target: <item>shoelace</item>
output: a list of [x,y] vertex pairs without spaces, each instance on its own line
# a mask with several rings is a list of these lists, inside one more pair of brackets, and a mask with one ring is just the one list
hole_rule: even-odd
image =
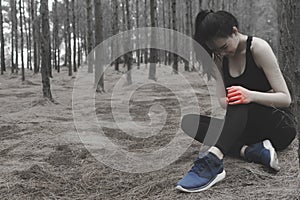
[[194,161],[194,165],[190,171],[191,172],[197,173],[199,176],[201,172],[205,171],[207,172],[208,170],[210,174],[211,172],[212,171],[210,166],[211,162],[211,160],[207,157],[209,156],[204,156],[206,157],[198,158],[198,159]]

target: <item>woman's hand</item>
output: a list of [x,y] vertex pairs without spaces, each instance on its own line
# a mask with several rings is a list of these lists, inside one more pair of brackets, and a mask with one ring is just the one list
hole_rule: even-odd
[[251,96],[251,91],[241,86],[233,86],[226,88],[228,93],[227,92],[228,103],[229,105],[246,104],[250,103],[252,101]]

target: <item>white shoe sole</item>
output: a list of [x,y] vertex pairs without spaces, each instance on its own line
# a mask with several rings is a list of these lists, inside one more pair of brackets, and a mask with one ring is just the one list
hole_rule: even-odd
[[176,189],[177,189],[184,192],[193,193],[200,192],[208,189],[214,185],[218,182],[224,179],[226,175],[226,173],[224,169],[222,172],[215,177],[212,181],[205,185],[200,188],[193,189],[189,189],[183,188],[184,187],[178,185],[177,187],[176,185]]
[[270,161],[269,165],[270,163],[270,167],[276,171],[279,171],[280,169],[279,162],[277,156],[277,154],[270,141],[269,140],[265,140],[264,142],[263,140],[263,146],[270,151],[270,157],[271,157]]

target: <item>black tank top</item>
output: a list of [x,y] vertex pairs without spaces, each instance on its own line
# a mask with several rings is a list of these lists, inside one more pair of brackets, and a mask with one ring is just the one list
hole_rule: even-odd
[[223,75],[224,83],[226,87],[235,86],[241,86],[250,90],[264,92],[268,91],[272,89],[268,80],[265,74],[262,69],[258,68],[258,67],[255,62],[252,55],[251,49],[250,49],[252,41],[252,36],[248,36],[247,42],[246,55],[246,63],[245,68],[243,73],[237,77],[232,77],[230,74],[228,64],[228,58],[226,57],[223,58]]

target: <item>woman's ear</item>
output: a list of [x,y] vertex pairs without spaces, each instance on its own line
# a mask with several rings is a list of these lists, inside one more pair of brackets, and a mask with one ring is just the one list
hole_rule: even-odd
[[238,33],[238,28],[235,26],[233,26],[233,33],[236,34]]

